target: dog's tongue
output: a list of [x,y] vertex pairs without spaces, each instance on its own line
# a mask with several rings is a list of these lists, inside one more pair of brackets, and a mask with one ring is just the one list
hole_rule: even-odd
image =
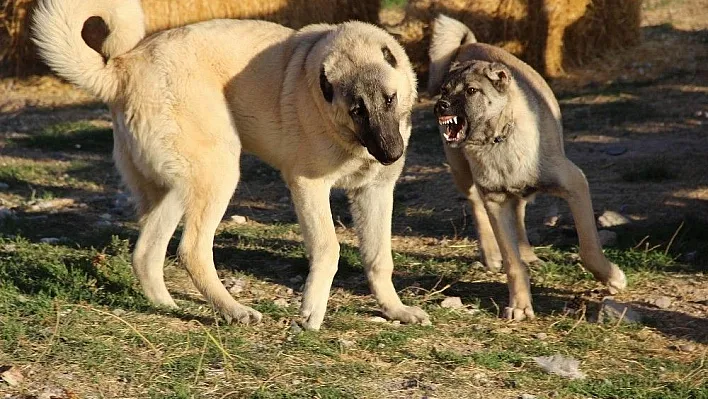
[[462,129],[463,125],[462,123],[457,124],[453,123],[453,124],[448,125],[447,130],[449,139],[456,139],[458,135]]

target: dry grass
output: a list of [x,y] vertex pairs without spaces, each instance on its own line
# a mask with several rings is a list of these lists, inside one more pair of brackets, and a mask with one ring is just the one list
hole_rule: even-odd
[[520,57],[546,76],[554,77],[564,74],[564,67],[581,64],[607,51],[635,44],[639,41],[639,29],[641,0],[489,0],[483,1],[461,0],[413,0],[408,3],[405,21],[397,29],[402,35],[402,40],[422,76],[426,73],[428,60],[427,53],[430,35],[430,23],[435,16],[442,13],[460,20],[469,26],[480,41],[497,45]]
[[[205,0],[175,1],[171,0],[142,0],[146,16],[147,30],[153,32],[194,22],[217,18],[262,19],[273,21],[290,27],[297,28],[314,23],[338,23],[353,19],[371,22],[377,22],[382,0],[367,0],[352,2],[343,0]],[[0,75],[24,76],[31,73],[45,70],[43,64],[37,60],[34,48],[29,38],[29,18],[34,0],[3,0],[0,9]]]

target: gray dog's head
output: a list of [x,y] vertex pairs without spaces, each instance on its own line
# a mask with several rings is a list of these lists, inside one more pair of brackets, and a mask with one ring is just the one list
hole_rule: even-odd
[[346,140],[357,142],[366,148],[369,154],[383,165],[389,165],[401,158],[404,153],[410,133],[410,113],[416,97],[415,78],[409,61],[400,45],[389,35],[374,26],[361,23],[351,22],[341,26],[329,44],[329,50],[320,69],[319,84],[321,93],[339,130],[340,137]]
[[511,71],[503,64],[497,62],[475,61],[453,64],[441,88],[441,96],[434,107],[434,111],[439,123],[441,133],[447,145],[454,148],[462,146],[468,139],[482,142],[487,139],[488,129],[484,128],[498,117],[506,107],[509,101],[509,88],[512,78]]

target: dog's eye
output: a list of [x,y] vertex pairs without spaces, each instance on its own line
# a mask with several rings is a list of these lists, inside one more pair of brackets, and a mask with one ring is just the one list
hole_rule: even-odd
[[471,95],[477,92],[479,90],[473,87],[468,87],[466,90],[467,94]]
[[392,104],[396,98],[396,93],[395,93],[389,96],[385,96],[385,102],[387,106],[393,105]]

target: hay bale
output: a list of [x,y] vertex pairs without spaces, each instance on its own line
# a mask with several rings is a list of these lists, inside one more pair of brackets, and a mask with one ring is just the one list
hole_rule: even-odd
[[579,65],[608,50],[629,46],[638,43],[640,31],[640,12],[641,0],[410,0],[406,10],[406,17],[400,26],[395,28],[418,72],[421,81],[426,81],[431,23],[435,16],[442,13],[461,21],[470,27],[479,41],[497,45],[518,56],[544,75],[551,77],[562,75],[565,67]]
[[[142,0],[148,33],[199,21],[217,18],[261,19],[277,22],[296,29],[312,23],[338,23],[350,20],[359,20],[376,23],[382,0],[365,0],[353,2],[346,0]],[[20,76],[47,70],[36,57],[33,45],[29,39],[29,17],[35,0],[0,0],[0,75],[11,75]]]

